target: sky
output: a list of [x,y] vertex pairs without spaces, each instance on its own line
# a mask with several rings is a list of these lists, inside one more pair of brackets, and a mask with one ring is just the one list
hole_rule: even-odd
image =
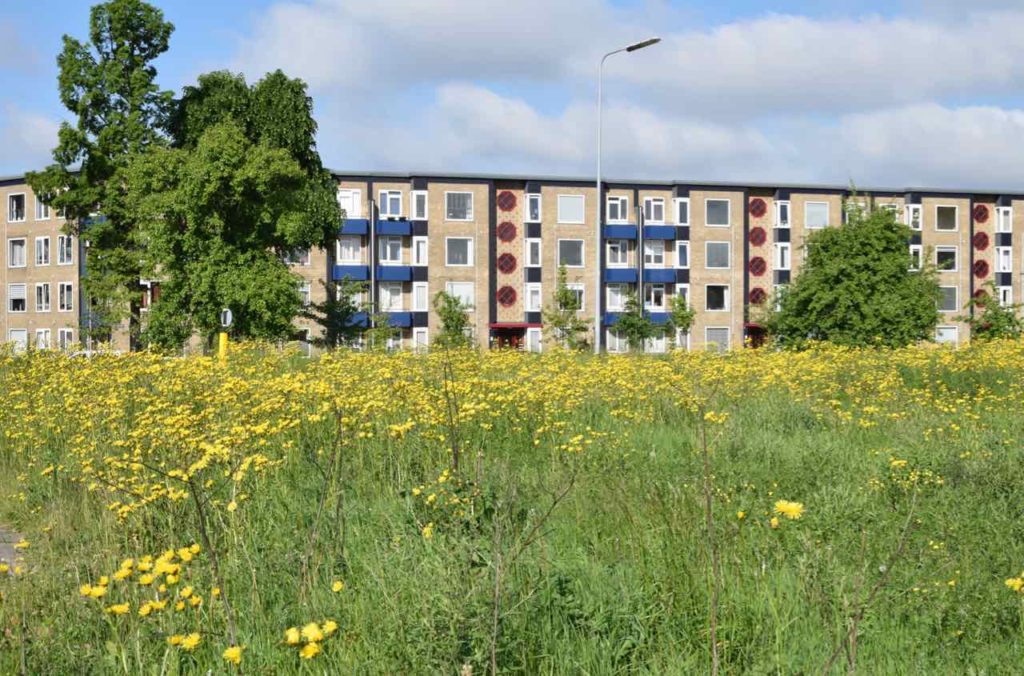
[[[606,178],[852,184],[863,187],[1024,188],[1024,4],[1024,0],[779,0],[770,4],[748,0],[358,0],[166,0],[156,3],[176,27],[169,51],[156,62],[160,86],[178,92],[203,72],[228,68],[254,81],[277,67],[309,84],[319,126],[318,147],[326,166],[338,170],[593,176],[596,162],[596,78],[601,54],[650,36],[663,38],[658,46],[609,58],[605,69],[603,174]],[[56,60],[64,33],[85,39],[91,2],[79,0],[4,0],[0,15],[0,175],[16,175],[47,164],[61,122],[67,118],[56,91]]]

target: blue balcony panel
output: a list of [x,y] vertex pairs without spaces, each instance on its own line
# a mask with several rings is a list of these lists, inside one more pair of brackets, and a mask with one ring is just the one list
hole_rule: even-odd
[[407,328],[412,327],[413,321],[413,312],[388,312],[388,321],[391,327]]
[[676,283],[676,270],[673,268],[645,268],[643,278],[645,283]]
[[644,239],[665,240],[674,240],[676,237],[676,227],[669,225],[649,225],[644,227]]
[[345,235],[367,235],[369,228],[369,219],[345,219],[342,224],[340,230],[340,234]]
[[[667,323],[669,318],[669,312],[659,312],[645,311],[645,315],[655,324],[660,325]],[[604,315],[604,319],[603,324],[606,326],[614,326],[620,318],[621,312],[606,312]]]
[[652,311],[648,311],[647,314],[653,324],[660,325],[667,323],[669,318],[669,312]]
[[378,220],[376,230],[378,235],[405,236],[410,236],[412,233],[412,224],[407,220],[400,220],[392,221]]
[[604,235],[605,239],[618,239],[633,240],[637,239],[637,225],[623,224],[621,225],[606,225],[604,228]]
[[638,274],[636,268],[606,268],[604,271],[604,281],[611,283],[636,283],[638,279]]
[[346,278],[355,281],[364,281],[369,279],[369,265],[334,265],[332,277],[333,281],[340,281]]
[[619,318],[620,313],[616,312],[607,312],[604,316],[604,322],[603,322],[605,326],[612,326],[616,324]]
[[364,327],[368,326],[368,314],[365,312],[357,312],[352,315],[349,322],[349,326],[357,326]]
[[380,281],[412,281],[412,267],[401,265],[379,265],[377,268],[377,279]]

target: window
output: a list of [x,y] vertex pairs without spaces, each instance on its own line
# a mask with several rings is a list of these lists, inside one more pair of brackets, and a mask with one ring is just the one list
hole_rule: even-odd
[[996,272],[1012,272],[1012,247],[996,247],[995,251],[996,255]]
[[910,245],[909,249],[910,253],[910,270],[915,271],[921,270],[923,258],[923,245]]
[[379,193],[379,212],[381,217],[400,217],[402,213],[402,195],[400,191],[396,190],[381,190]]
[[417,351],[424,351],[428,349],[429,345],[429,338],[428,329],[425,327],[413,328],[413,348]]
[[71,236],[67,235],[60,235],[58,238],[58,265],[68,265],[72,264],[74,259],[73,252],[73,240]]
[[1006,233],[1012,232],[1013,212],[1012,207],[998,207],[996,211],[997,213],[997,232]]
[[557,219],[559,223],[570,224],[583,224],[585,221],[585,199],[583,195],[558,195],[557,202]]
[[807,202],[805,205],[805,227],[809,229],[815,229],[827,227],[829,224],[829,204],[826,202]]
[[775,219],[774,226],[777,228],[790,228],[790,201],[777,201],[775,204]]
[[527,194],[527,207],[526,222],[541,222],[541,194]]
[[35,347],[39,350],[48,350],[51,346],[51,329],[36,329],[35,334]]
[[541,267],[541,238],[529,238],[525,240],[526,257],[526,267]]
[[998,299],[1001,306],[1008,307],[1013,304],[1012,286],[997,286]]
[[378,249],[379,259],[382,264],[389,265],[402,264],[402,238],[399,236],[381,236],[378,241]]
[[689,220],[690,202],[689,198],[678,198],[675,200],[676,210],[676,221],[677,225],[684,226],[689,225]]
[[297,265],[308,266],[310,263],[310,250],[307,248],[295,248],[295,249],[285,252],[283,259],[286,265]]
[[28,346],[28,337],[27,330],[23,329],[10,329],[8,333],[9,342],[13,343],[15,352],[24,352]]
[[402,282],[379,282],[379,299],[380,311],[385,312],[402,311],[404,307]]
[[583,267],[584,263],[584,244],[583,240],[560,239],[558,242],[558,258],[557,265],[576,268]]
[[413,295],[412,300],[413,305],[412,310],[418,312],[424,312],[429,310],[428,286],[428,282],[414,282],[412,286]]
[[8,263],[9,267],[14,268],[26,267],[27,254],[26,251],[27,246],[25,238],[9,239],[8,258]]
[[69,312],[73,311],[74,305],[74,296],[73,283],[67,282],[60,282],[58,288],[58,312]]
[[665,333],[651,337],[645,340],[644,349],[645,353],[660,354],[667,352],[667,342]]
[[942,271],[957,271],[957,259],[958,247],[954,246],[941,246],[936,248],[936,266]]
[[958,214],[958,207],[954,206],[937,205],[936,208],[936,230],[943,231],[956,231],[958,228],[957,220]]
[[27,289],[25,284],[8,284],[9,313],[23,313],[27,311]]
[[644,216],[645,222],[660,224],[665,222],[665,202],[663,198],[658,198],[648,197],[644,199]]
[[464,238],[450,237],[446,239],[446,265],[451,266],[469,266],[473,265],[473,238]]
[[50,265],[50,248],[51,238],[47,236],[35,238],[35,266],[46,266]]
[[682,329],[676,329],[675,338],[677,347],[688,351],[690,347],[690,332],[683,332]]
[[936,342],[942,344],[947,344],[956,345],[958,342],[958,327],[952,326],[938,326],[936,329],[935,338]]
[[628,265],[628,240],[609,240],[607,243],[607,263],[608,267],[622,268]]
[[609,196],[607,199],[607,222],[628,222],[628,198],[623,196]]
[[428,220],[428,193],[425,191],[412,191],[412,207],[413,213],[412,218],[415,220]]
[[[582,312],[585,307],[584,300],[584,285],[581,283],[569,283],[565,285],[569,292],[573,294],[577,308],[577,313]],[[561,307],[559,309],[565,309],[567,308]]]
[[666,309],[665,290],[665,284],[656,283],[658,284],[645,284],[644,291],[644,305],[645,309],[655,311],[663,311]]
[[645,240],[643,244],[644,252],[644,263],[648,265],[663,266],[665,255],[665,244],[663,240]]
[[362,258],[362,240],[360,236],[342,236],[337,240],[336,249],[336,258],[339,263],[360,263]]
[[302,305],[302,306],[307,307],[311,304],[311,282],[306,281],[299,284],[299,293]]
[[676,251],[675,268],[689,268],[689,242],[684,240],[678,240],[676,243]]
[[542,287],[540,283],[527,283],[526,290],[525,308],[527,312],[540,312],[542,308]]
[[344,217],[354,219],[361,218],[361,190],[345,189],[338,189],[337,196],[338,203],[343,212]]
[[26,220],[26,198],[25,194],[13,194],[9,196],[9,201],[8,222],[21,222]]
[[459,299],[463,305],[471,309],[475,306],[475,288],[473,282],[446,282],[446,291],[449,295]]
[[626,285],[620,284],[609,284],[607,287],[607,311],[622,311],[625,307],[625,302],[628,291]]
[[708,199],[705,201],[706,215],[705,221],[707,226],[714,227],[726,227],[730,226],[730,204],[729,200],[723,199]]
[[538,353],[542,352],[542,336],[540,328],[528,328],[526,332],[526,348],[528,352],[534,353]]
[[730,242],[706,242],[706,256],[705,267],[709,269],[728,269],[730,266]]
[[710,311],[728,311],[729,307],[729,287],[726,285],[706,285],[705,290],[705,310]]
[[49,312],[51,308],[51,302],[50,283],[40,283],[35,286],[36,295],[35,304],[35,312]]
[[46,204],[37,196],[35,200],[35,220],[49,220],[51,215],[50,211],[50,207]]
[[939,308],[940,312],[956,312],[959,310],[958,297],[958,287],[954,286],[940,286],[941,298]]
[[774,244],[774,267],[778,270],[790,270],[791,264],[791,243],[778,242]]
[[445,215],[446,220],[453,221],[468,221],[473,220],[473,194],[470,192],[447,192],[445,195],[446,208]]
[[725,352],[729,350],[730,334],[730,330],[726,327],[707,327],[705,330],[705,348],[710,351]]
[[612,329],[608,329],[606,337],[606,348],[609,353],[623,353],[628,352],[628,343],[625,337]]
[[428,263],[428,239],[424,236],[414,236],[412,242],[413,266],[426,266]]
[[675,294],[677,301],[681,300],[685,305],[689,306],[689,284],[684,283],[680,284],[675,284]]
[[919,231],[922,229],[922,206],[918,204],[906,205],[906,222],[912,230]]
[[60,328],[58,331],[58,346],[61,351],[68,351],[73,345],[73,330],[68,328]]

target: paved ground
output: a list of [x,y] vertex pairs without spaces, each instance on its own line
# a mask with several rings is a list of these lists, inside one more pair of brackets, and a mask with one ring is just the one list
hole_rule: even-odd
[[9,530],[0,525],[0,561],[13,565],[16,555],[16,551],[13,545],[21,540],[21,535]]

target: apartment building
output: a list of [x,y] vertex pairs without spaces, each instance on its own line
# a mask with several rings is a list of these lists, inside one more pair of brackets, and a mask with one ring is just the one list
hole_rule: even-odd
[[[560,267],[565,266],[569,288],[580,298],[580,316],[592,323],[597,311],[602,350],[621,353],[627,346],[614,327],[629,295],[639,292],[645,309],[657,324],[667,321],[670,296],[683,297],[697,312],[690,334],[673,337],[689,349],[730,349],[763,339],[760,319],[773,292],[800,273],[806,237],[815,230],[841,224],[852,204],[893,209],[913,230],[908,252],[920,265],[928,255],[941,269],[941,320],[935,336],[939,342],[958,343],[969,341],[968,325],[957,321],[969,299],[986,283],[995,282],[1001,302],[1010,304],[1024,292],[1013,270],[1024,249],[1014,246],[1014,233],[1024,230],[1024,194],[926,189],[858,189],[854,195],[847,187],[666,181],[606,181],[599,192],[590,179],[556,177],[336,172],[339,203],[345,213],[335,244],[326,250],[296,251],[287,257],[307,302],[323,301],[327,282],[349,279],[367,283],[366,300],[397,330],[394,347],[426,348],[440,326],[431,299],[444,290],[468,304],[474,341],[483,347],[512,347],[539,352],[553,338],[544,331],[543,311],[552,304]],[[66,346],[78,340],[80,256],[77,241],[61,233],[62,222],[37,202],[20,178],[1,181],[5,238],[3,336],[19,345]],[[301,337],[312,337],[320,328],[306,319],[296,320]],[[669,339],[653,339],[646,348],[653,353],[668,349]],[[598,202],[601,209],[600,239],[596,227]]]

